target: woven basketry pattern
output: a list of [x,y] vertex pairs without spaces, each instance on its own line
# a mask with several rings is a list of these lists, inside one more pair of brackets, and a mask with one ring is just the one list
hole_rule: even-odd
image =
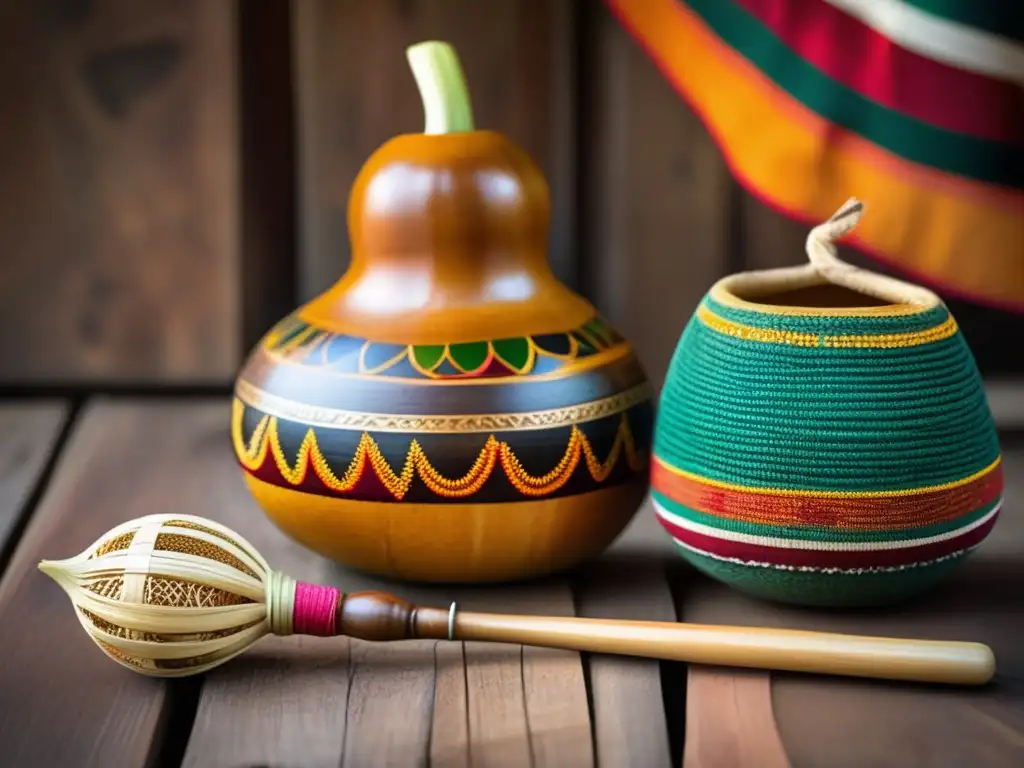
[[695,567],[740,588],[768,598],[811,604],[875,603],[900,598],[927,588],[977,546],[996,522],[1002,489],[999,445],[978,370],[969,349],[946,308],[897,305],[834,313],[765,306],[763,312],[728,305],[720,290],[707,295],[680,338],[662,394],[654,446],[652,493],[659,518]]

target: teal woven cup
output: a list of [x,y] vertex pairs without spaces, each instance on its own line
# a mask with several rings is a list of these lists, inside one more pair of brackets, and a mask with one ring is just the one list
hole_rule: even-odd
[[749,594],[776,601],[817,606],[877,605],[905,599],[926,591],[952,571],[988,536],[998,517],[1004,484],[997,435],[975,361],[949,310],[935,294],[920,287],[851,267],[837,259],[833,241],[854,227],[863,211],[853,200],[808,237],[809,266],[738,274],[719,281],[706,295],[681,336],[664,385],[656,424],[651,481],[655,513],[687,561],[700,571]]

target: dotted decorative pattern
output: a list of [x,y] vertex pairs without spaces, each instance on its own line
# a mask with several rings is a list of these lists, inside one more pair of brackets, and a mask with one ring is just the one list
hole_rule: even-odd
[[719,333],[745,340],[767,343],[785,344],[804,347],[846,348],[896,348],[917,346],[948,338],[957,333],[958,327],[953,317],[949,316],[943,323],[927,330],[902,333],[891,333],[851,335],[831,335],[755,327],[724,319],[703,304],[698,308],[697,317],[706,326]]

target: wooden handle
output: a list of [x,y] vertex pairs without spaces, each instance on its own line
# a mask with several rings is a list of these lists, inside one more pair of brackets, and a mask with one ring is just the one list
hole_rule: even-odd
[[795,630],[672,623],[476,613],[418,607],[385,593],[353,593],[340,602],[336,615],[337,633],[369,640],[394,640],[420,638],[447,639],[451,628],[451,639],[514,643],[587,652],[637,656],[694,663],[846,676],[978,686],[992,680],[996,663],[991,648],[981,643],[873,637]]
[[529,617],[463,613],[456,616],[456,639],[510,642],[591,652],[638,656],[703,664],[949,684],[978,685],[990,681],[996,668],[992,649],[980,643],[903,639],[779,629],[572,618]]

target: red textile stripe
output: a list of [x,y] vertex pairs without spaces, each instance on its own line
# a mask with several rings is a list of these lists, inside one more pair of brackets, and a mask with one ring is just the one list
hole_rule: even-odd
[[680,542],[715,556],[749,562],[782,566],[849,569],[904,566],[937,559],[979,544],[991,530],[999,516],[998,512],[982,525],[960,536],[929,544],[892,549],[880,549],[849,551],[813,550],[775,547],[728,540],[702,534],[680,527],[658,514],[658,520],[671,536]]
[[1024,144],[1024,91],[1014,84],[952,67],[902,48],[861,22],[822,0],[734,0],[775,34],[788,47],[824,73],[865,97],[893,110],[940,128],[985,139],[1017,145]]
[[1001,462],[988,473],[967,483],[949,488],[900,496],[840,497],[810,492],[800,495],[785,495],[728,489],[700,482],[672,471],[655,456],[651,466],[650,483],[652,488],[677,503],[699,512],[730,520],[777,526],[822,526],[841,527],[853,530],[894,530],[943,522],[995,501],[1002,494],[1004,482]]

